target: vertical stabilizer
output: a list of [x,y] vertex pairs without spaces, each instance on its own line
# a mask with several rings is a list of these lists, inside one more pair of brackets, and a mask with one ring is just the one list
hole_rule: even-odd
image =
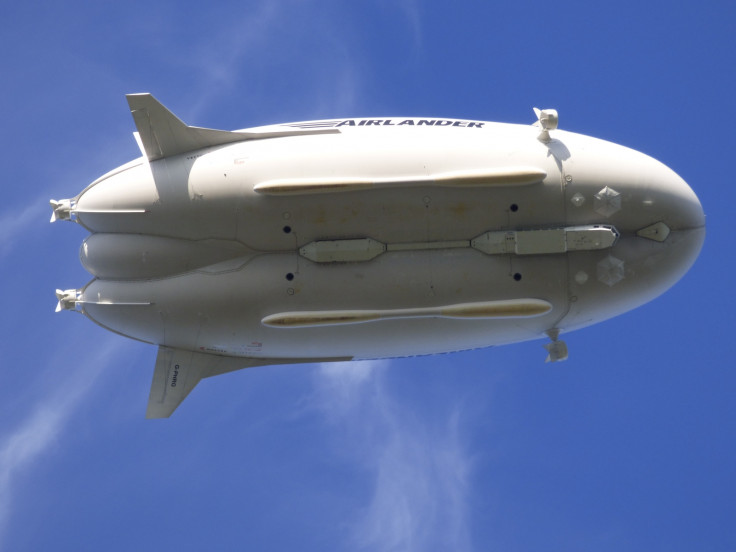
[[236,132],[188,126],[149,93],[126,94],[126,96],[137,130],[136,140],[150,162],[164,158],[208,147],[217,146],[248,140],[280,137],[340,133],[339,129],[296,129],[249,132]]
[[249,136],[239,133],[188,126],[150,94],[131,94],[126,96],[138,133],[140,141],[150,162],[155,160],[211,146],[225,144],[245,140]]
[[170,348],[161,346],[158,351],[146,416],[148,418],[168,418],[202,378],[213,374],[213,372],[237,369],[247,364],[241,359],[217,356]]
[[221,356],[159,346],[146,414],[147,419],[169,417],[194,388],[201,379],[255,366],[347,361],[352,360],[352,357],[325,358],[274,358],[262,359]]

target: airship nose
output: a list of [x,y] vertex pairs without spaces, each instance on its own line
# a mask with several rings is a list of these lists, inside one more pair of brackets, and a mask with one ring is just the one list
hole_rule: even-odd
[[637,210],[643,215],[666,225],[670,231],[684,231],[705,228],[705,216],[701,203],[689,185],[678,175],[666,166],[653,159],[649,159],[647,174],[643,175],[646,179],[646,184],[638,193],[634,194],[640,204]]
[[669,167],[650,157],[630,149],[598,141],[586,144],[584,154],[574,155],[565,163],[567,179],[568,221],[577,224],[609,224],[615,227],[620,235],[618,242],[607,251],[571,257],[571,309],[565,320],[568,329],[585,326],[626,312],[659,296],[681,279],[696,260],[705,239],[705,217],[700,201],[688,184]]
[[662,267],[657,272],[657,295],[667,289],[683,276],[695,261],[702,247],[705,237],[705,215],[699,199],[690,187],[679,175],[663,164],[651,158],[647,158],[646,166],[648,170],[644,171],[645,185],[638,191],[631,191],[632,200],[630,216],[623,215],[622,226],[634,233],[633,242],[655,242],[656,258],[660,260]]
[[[669,227],[670,234],[665,241],[672,239],[671,253],[676,259],[677,267],[675,271],[677,275],[675,281],[684,275],[694,263],[702,248],[705,237],[705,215],[701,204],[695,193],[683,179],[668,167],[661,165],[660,170],[663,174],[661,178],[661,191],[658,195],[664,213],[662,217],[663,223]],[[637,233],[638,237],[647,238],[645,229],[640,229]]]

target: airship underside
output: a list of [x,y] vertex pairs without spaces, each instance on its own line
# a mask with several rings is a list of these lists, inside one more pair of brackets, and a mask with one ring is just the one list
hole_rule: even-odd
[[420,355],[500,345],[548,336],[548,361],[564,360],[568,351],[558,334],[606,320],[655,298],[676,282],[695,261],[704,240],[704,215],[697,197],[683,180],[663,164],[639,152],[604,141],[556,129],[556,112],[539,110],[537,126],[433,118],[346,119],[284,124],[232,132],[186,126],[148,93],[127,96],[143,156],[99,178],[73,199],[52,201],[53,219],[73,220],[91,232],[80,249],[81,262],[95,278],[81,289],[58,290],[58,309],[76,310],[110,331],[159,346],[147,417],[168,417],[201,378],[251,366]]

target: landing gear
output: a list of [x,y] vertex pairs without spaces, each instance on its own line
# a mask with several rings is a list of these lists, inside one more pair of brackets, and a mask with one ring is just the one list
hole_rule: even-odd
[[558,339],[560,331],[556,327],[545,332],[551,340],[551,343],[545,344],[544,347],[549,352],[545,362],[554,362],[563,361],[568,358],[568,349],[566,343]]

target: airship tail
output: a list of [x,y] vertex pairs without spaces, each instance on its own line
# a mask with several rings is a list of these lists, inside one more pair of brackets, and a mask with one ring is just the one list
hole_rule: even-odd
[[339,361],[350,361],[353,357],[332,358],[286,359],[272,358],[266,359],[231,357],[159,346],[146,414],[147,419],[168,418],[195,387],[201,379],[249,367],[286,364],[334,362]]
[[200,149],[249,140],[311,134],[340,133],[339,129],[297,129],[245,132],[235,132],[190,126],[187,125],[149,93],[126,94],[126,96],[137,130],[135,136],[143,156],[152,161]]
[[158,351],[146,414],[146,418],[168,418],[194,388],[201,379],[209,374],[214,366],[234,359],[225,358],[165,347],[161,346]]

